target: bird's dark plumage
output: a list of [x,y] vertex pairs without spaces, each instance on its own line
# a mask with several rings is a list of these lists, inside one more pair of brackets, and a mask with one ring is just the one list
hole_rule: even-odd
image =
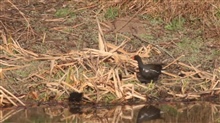
[[140,56],[139,55],[135,55],[134,57],[134,61],[135,59],[138,63],[139,71],[137,74],[137,76],[138,80],[142,82],[143,83],[148,83],[152,81],[156,81],[161,73],[162,67],[162,65],[160,64],[143,64],[143,63]]
[[69,102],[74,103],[78,103],[82,100],[83,94],[84,93],[73,92],[71,94],[70,92],[69,101]]

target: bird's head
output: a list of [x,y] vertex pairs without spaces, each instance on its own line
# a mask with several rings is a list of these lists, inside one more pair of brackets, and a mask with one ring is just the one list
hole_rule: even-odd
[[131,58],[134,60],[141,60],[141,57],[138,55],[136,55]]

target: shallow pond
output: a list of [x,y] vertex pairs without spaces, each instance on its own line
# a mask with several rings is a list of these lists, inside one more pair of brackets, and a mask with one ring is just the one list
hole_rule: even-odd
[[18,107],[14,108],[0,109],[0,122],[9,123],[13,122],[26,123],[51,123],[60,122],[71,123],[69,122],[78,123],[85,123],[83,122],[90,123],[148,123],[146,122],[155,123],[181,123],[179,122],[186,123],[214,123],[212,122],[220,123],[220,104],[215,104],[207,102],[200,102],[182,103],[177,103],[155,104],[150,105],[148,104],[130,105],[118,106],[114,106],[106,105],[108,106],[91,105],[75,106],[77,105],[61,106],[63,105],[51,106],[27,107]]

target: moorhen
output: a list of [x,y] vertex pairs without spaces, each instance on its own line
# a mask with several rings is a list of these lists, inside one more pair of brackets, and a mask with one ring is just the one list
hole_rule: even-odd
[[160,64],[143,64],[143,63],[140,56],[139,55],[135,55],[134,57],[134,61],[135,59],[138,63],[139,71],[137,74],[137,77],[140,82],[143,83],[148,83],[152,81],[156,81],[161,73],[162,67],[162,65]]
[[73,92],[71,94],[70,92],[69,101],[71,103],[78,103],[82,100],[83,94],[84,93]]

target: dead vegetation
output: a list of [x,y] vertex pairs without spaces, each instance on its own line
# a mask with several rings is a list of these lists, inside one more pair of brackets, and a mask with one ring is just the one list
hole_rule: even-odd
[[[180,62],[180,59],[186,56],[183,54],[177,54],[176,57],[169,58],[169,62],[164,67],[170,72],[165,72],[159,83],[145,85],[138,82],[135,75],[135,71],[137,67],[137,63],[130,58],[137,53],[144,58],[151,58],[153,53],[162,56],[169,54],[162,47],[148,42],[148,43],[136,48],[135,52],[127,50],[127,45],[133,40],[129,36],[122,34],[117,34],[116,36],[120,35],[124,39],[119,43],[108,42],[105,38],[107,34],[103,32],[104,28],[110,28],[104,22],[100,22],[99,14],[103,13],[97,13],[92,19],[96,26],[95,31],[98,42],[95,47],[86,47],[65,52],[56,52],[59,48],[54,51],[53,46],[49,52],[41,53],[32,51],[30,46],[39,43],[39,38],[41,44],[47,43],[47,32],[37,33],[31,22],[32,18],[28,17],[27,12],[22,6],[25,6],[14,1],[6,0],[1,2],[1,9],[4,13],[0,16],[1,22],[1,34],[0,47],[1,51],[0,70],[0,78],[1,82],[0,95],[1,96],[0,105],[5,105],[9,103],[17,105],[12,99],[23,105],[25,105],[11,93],[21,94],[25,94],[24,99],[33,99],[42,101],[46,101],[53,97],[58,100],[62,99],[67,94],[72,91],[83,92],[85,101],[99,103],[113,103],[135,101],[146,101],[150,97],[164,98],[166,100],[184,100],[201,99],[205,96],[217,96],[220,92],[219,82],[220,70],[217,66],[214,70],[208,72],[199,68],[201,65],[195,66],[192,64]],[[138,2],[131,2],[126,0],[124,1],[108,3],[103,1],[98,1],[90,3],[82,2],[76,3],[85,7],[74,10],[77,11],[91,9],[93,10],[98,9],[105,11],[108,7],[119,7],[120,16],[127,15],[133,17],[118,28],[112,31],[116,34],[135,17],[144,15],[146,13],[154,18],[160,17],[166,23],[171,23],[171,19],[183,17],[196,22],[190,27],[195,29],[199,28],[203,28],[203,38],[214,38],[219,40],[219,25],[214,24],[220,20],[217,15],[219,12],[219,3],[215,1],[209,2],[205,1],[201,2],[191,2],[187,1],[183,2],[171,2],[173,1],[161,2],[146,1]],[[65,16],[58,18],[43,18],[47,21],[52,22],[64,22]],[[71,34],[65,31],[66,26],[58,28],[57,25],[50,30]],[[11,12],[6,9],[9,5],[13,11],[16,11],[17,16],[13,17]],[[71,28],[75,29],[83,25],[83,23],[77,23]],[[53,43],[60,48],[63,44],[58,42]],[[119,73],[124,77],[121,81],[119,78]],[[181,69],[172,71],[172,67]],[[203,27],[198,27],[198,24],[203,24]],[[62,4],[67,5],[66,0]],[[43,48],[37,50],[48,50]],[[31,5],[34,3],[27,3],[26,4]],[[76,33],[78,37],[81,34]],[[198,18],[195,20],[190,18]],[[69,1],[70,4],[74,1]],[[75,43],[76,47],[79,44]]]

